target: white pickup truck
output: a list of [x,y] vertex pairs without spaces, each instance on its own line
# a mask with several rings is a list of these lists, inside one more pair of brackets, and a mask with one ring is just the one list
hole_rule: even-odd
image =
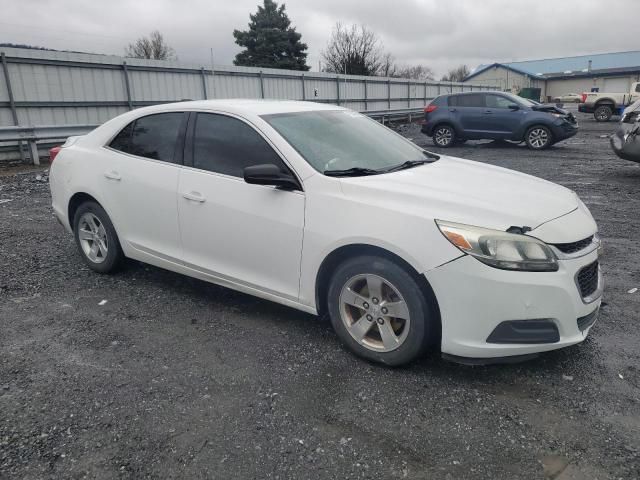
[[640,98],[640,82],[636,82],[631,84],[631,90],[627,93],[613,93],[591,92],[586,92],[582,94],[582,101],[578,106],[578,111],[585,113],[593,113],[596,120],[600,122],[609,121],[612,115],[617,114],[621,114],[625,107],[633,103]]

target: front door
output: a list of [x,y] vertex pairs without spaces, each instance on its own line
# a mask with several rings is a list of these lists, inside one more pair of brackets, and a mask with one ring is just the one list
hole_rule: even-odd
[[261,164],[275,164],[285,171],[289,169],[273,148],[254,127],[240,119],[222,114],[192,113],[187,134],[187,146],[185,150],[185,165],[179,178],[178,197],[179,222],[183,249],[183,258],[186,266],[226,282],[252,287],[293,300],[298,300],[300,265],[304,219],[305,196],[302,191],[285,190],[274,187],[246,183],[243,178],[243,167]]
[[[526,111],[512,100],[505,96],[485,93],[485,108],[484,110],[486,129],[491,132],[493,138],[500,138],[509,139],[518,128]],[[510,108],[513,106],[519,108]]]

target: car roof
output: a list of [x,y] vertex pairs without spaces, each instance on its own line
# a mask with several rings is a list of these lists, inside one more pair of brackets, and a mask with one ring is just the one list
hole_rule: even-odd
[[312,111],[345,110],[345,108],[334,105],[314,102],[270,99],[217,99],[215,100],[207,100],[185,101],[163,104],[137,109],[136,112],[147,114],[173,111],[194,110],[204,110],[223,111],[231,113],[260,115]]

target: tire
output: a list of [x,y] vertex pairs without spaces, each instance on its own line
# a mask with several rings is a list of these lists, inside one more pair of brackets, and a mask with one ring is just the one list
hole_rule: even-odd
[[613,108],[609,105],[600,105],[595,109],[594,113],[594,117],[597,122],[604,122],[609,121],[613,114]]
[[[439,340],[437,314],[434,300],[428,300],[414,277],[397,263],[382,257],[367,255],[348,259],[336,268],[330,282],[327,301],[330,319],[334,329],[344,345],[357,355],[365,359],[390,366],[399,366],[410,362],[423,354],[428,346]],[[394,305],[396,312],[384,306]],[[392,317],[390,313],[398,313],[397,317]]]
[[533,150],[541,150],[545,149],[549,147],[554,143],[552,134],[550,130],[546,127],[541,125],[536,125],[531,127],[526,131],[524,140],[527,145],[527,147]]
[[114,227],[106,212],[98,203],[91,201],[81,204],[76,211],[73,219],[74,237],[82,258],[91,269],[99,273],[110,273],[115,271],[123,264],[124,256]]
[[435,146],[443,148],[448,148],[454,145],[456,141],[456,133],[454,128],[450,125],[445,124],[437,125],[433,132],[432,139]]

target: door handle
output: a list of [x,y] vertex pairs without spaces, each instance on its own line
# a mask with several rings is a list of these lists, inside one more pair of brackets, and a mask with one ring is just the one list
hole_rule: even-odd
[[206,199],[198,192],[193,192],[183,193],[183,198],[187,199],[188,200],[197,202],[201,203],[205,202]]
[[456,108],[450,108],[449,111],[452,112],[456,112],[457,111]]
[[486,110],[485,109],[484,114],[491,114],[494,113],[490,110]]
[[104,172],[104,177],[111,180],[120,181],[121,179],[121,177],[119,173],[113,170],[111,171]]

